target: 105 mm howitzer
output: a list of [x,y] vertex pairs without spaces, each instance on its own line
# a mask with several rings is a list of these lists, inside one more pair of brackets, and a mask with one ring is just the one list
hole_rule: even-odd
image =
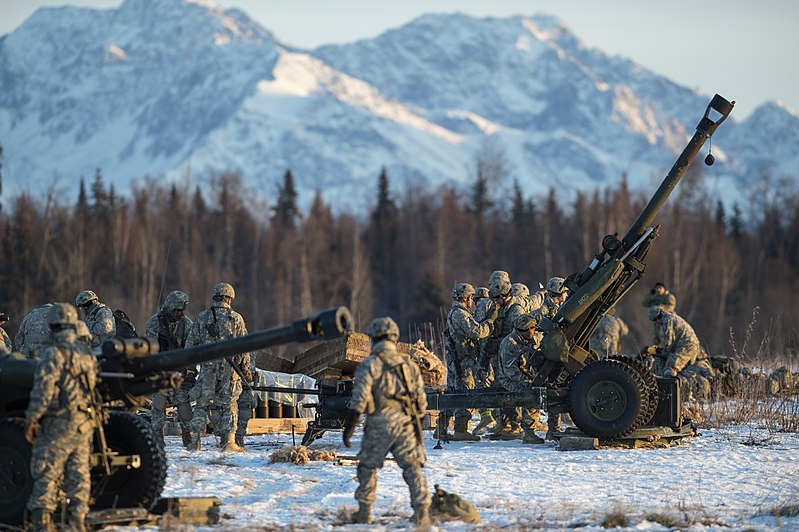
[[[178,369],[238,354],[288,343],[336,339],[352,329],[352,318],[347,308],[339,307],[322,311],[314,315],[294,321],[291,325],[265,330],[241,337],[158,354],[158,344],[143,338],[109,341],[104,344],[102,354],[98,356],[100,371],[97,388],[99,402],[108,407],[103,409],[102,438],[95,438],[92,475],[92,508],[123,507],[151,507],[160,495],[166,478],[167,465],[164,449],[153,432],[148,420],[118,406],[121,402],[130,407],[141,405],[146,397],[155,392],[176,387],[180,384]],[[31,492],[33,481],[30,470],[31,446],[24,438],[23,418],[33,384],[36,362],[15,354],[0,356],[0,386],[4,390],[0,399],[0,522],[7,524],[22,524],[26,502]]]
[[[570,291],[570,297],[561,305],[553,319],[543,319],[539,325],[544,334],[540,349],[529,358],[530,366],[536,369],[530,390],[518,393],[483,390],[456,391],[428,389],[428,407],[437,410],[460,408],[524,407],[546,409],[550,414],[568,412],[579,429],[587,435],[607,440],[625,437],[640,427],[660,426],[678,431],[683,427],[681,390],[678,379],[657,377],[638,360],[616,355],[602,359],[589,349],[589,341],[603,315],[613,311],[614,307],[644,275],[646,257],[659,233],[659,227],[650,227],[658,213],[703,145],[732,111],[735,104],[716,94],[709,104],[692,137],[655,193],[622,238],[615,234],[604,237],[600,249],[585,269],[568,276],[564,284]],[[343,427],[351,381],[321,382],[319,386],[316,418],[309,426],[302,444],[308,444],[327,430]]]

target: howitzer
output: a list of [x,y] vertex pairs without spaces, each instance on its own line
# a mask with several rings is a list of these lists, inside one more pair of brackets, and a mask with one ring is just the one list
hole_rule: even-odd
[[[190,348],[158,353],[158,344],[142,338],[106,341],[98,358],[100,369],[97,390],[103,401],[136,406],[142,404],[145,397],[155,392],[176,387],[180,384],[178,369],[229,356],[287,343],[335,339],[352,329],[352,319],[346,307],[337,307],[294,321],[291,325],[265,330],[244,336]],[[163,488],[166,477],[167,464],[163,446],[159,443],[146,419],[125,410],[108,410],[104,424],[105,448],[98,448],[97,441],[92,459],[94,465],[106,464],[112,469],[109,476],[103,466],[92,469],[92,508],[139,506],[149,508],[155,503]],[[31,446],[24,440],[23,419],[34,377],[36,362],[15,354],[0,356],[0,386],[4,390],[0,400],[0,523],[17,524],[22,522],[25,505],[32,488],[30,468]]]
[[[632,288],[643,275],[646,267],[645,259],[659,233],[658,227],[650,227],[656,216],[700,149],[732,111],[734,104],[717,94],[713,97],[689,142],[653,196],[621,239],[615,234],[606,236],[601,242],[601,251],[595,255],[586,268],[567,277],[565,284],[571,294],[552,319],[543,318],[538,326],[545,331],[541,347],[530,359],[530,366],[536,368],[531,388],[524,393],[470,391],[466,392],[428,391],[428,404],[430,409],[483,408],[524,406],[547,409],[548,413],[570,412],[577,427],[590,436],[611,440],[627,436],[640,427],[659,426],[680,430],[682,426],[680,382],[675,379],[657,377],[639,361],[629,357],[613,356],[600,360],[598,354],[590,352],[588,343],[603,315],[610,311]],[[305,442],[311,441],[327,428],[340,428],[339,421],[345,418],[346,403],[339,388],[338,395],[320,393],[316,422],[306,435]],[[329,385],[329,390],[337,390],[337,386]]]

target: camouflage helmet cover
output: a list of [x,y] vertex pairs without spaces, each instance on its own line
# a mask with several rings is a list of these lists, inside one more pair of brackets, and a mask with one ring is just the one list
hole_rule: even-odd
[[463,300],[468,299],[469,296],[473,296],[475,293],[475,289],[471,284],[467,283],[459,283],[454,286],[452,293],[452,298],[455,300]]
[[659,305],[654,305],[649,308],[648,316],[651,321],[655,321],[661,318],[663,311],[662,307]]
[[76,297],[76,306],[80,307],[85,305],[90,302],[95,300],[99,300],[98,296],[91,290],[82,290]]
[[547,282],[546,288],[548,292],[555,293],[553,294],[559,295],[567,289],[564,286],[565,279],[561,277],[551,277]]
[[530,296],[530,291],[527,285],[523,283],[512,283],[512,295],[519,297],[523,297],[525,298]]
[[87,325],[83,320],[77,320],[76,330],[78,338],[82,339],[91,340],[91,334]]
[[539,320],[534,315],[530,314],[523,314],[516,317],[514,323],[514,327],[518,330],[527,330],[538,326]]
[[399,329],[397,323],[390,317],[380,317],[372,320],[368,325],[366,329],[366,334],[373,340],[380,340],[386,338],[393,341],[397,341],[399,337]]
[[510,277],[508,273],[504,271],[494,271],[489,278],[489,284],[488,288],[490,297],[496,297],[509,295],[511,292],[511,286]]
[[185,310],[188,304],[189,300],[188,295],[183,292],[178,290],[174,290],[167,295],[164,301],[164,307],[168,310]]
[[213,289],[212,296],[227,296],[231,298],[231,299],[235,299],[235,292],[233,288],[230,284],[222,282],[217,284]]
[[50,307],[48,315],[48,325],[51,327],[58,326],[62,327],[67,326],[77,327],[78,318],[77,311],[70,303],[55,303]]
[[475,289],[475,296],[474,294],[475,299],[480,299],[489,297],[489,291],[487,287],[478,287],[476,288]]

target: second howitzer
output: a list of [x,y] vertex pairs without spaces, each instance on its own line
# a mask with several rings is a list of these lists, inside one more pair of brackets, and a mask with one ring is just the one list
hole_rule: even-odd
[[[158,354],[158,343],[142,338],[106,341],[98,358],[99,366],[98,403],[117,404],[121,401],[130,407],[142,405],[146,397],[155,392],[180,386],[180,369],[208,361],[288,343],[336,339],[352,328],[352,318],[345,306],[322,311],[314,315],[294,321],[291,325],[270,329],[223,341]],[[167,466],[164,448],[157,440],[148,421],[132,412],[116,408],[104,408],[98,418],[103,430],[98,430],[93,452],[92,491],[93,508],[120,507],[151,507],[159,497],[165,483]],[[0,522],[7,524],[22,524],[24,508],[32,487],[30,468],[31,446],[24,438],[22,420],[32,386],[36,362],[13,353],[0,356],[0,386],[4,390],[0,400],[0,473],[0,516]]]

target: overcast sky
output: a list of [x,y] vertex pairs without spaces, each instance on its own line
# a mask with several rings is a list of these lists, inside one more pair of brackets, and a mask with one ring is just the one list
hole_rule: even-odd
[[[698,88],[711,95],[716,92],[738,103],[734,115],[740,120],[765,101],[779,99],[797,112],[799,107],[799,0],[670,0],[666,2],[639,0],[408,0],[394,1],[358,0],[216,0],[223,6],[241,8],[282,40],[296,46],[310,48],[327,43],[341,43],[378,35],[387,29],[397,27],[424,13],[459,11],[478,16],[532,15],[539,12],[552,14],[562,19],[585,44],[612,54],[621,54],[685,86]],[[11,32],[40,6],[69,4],[102,8],[118,7],[122,0],[0,0],[0,34]]]

